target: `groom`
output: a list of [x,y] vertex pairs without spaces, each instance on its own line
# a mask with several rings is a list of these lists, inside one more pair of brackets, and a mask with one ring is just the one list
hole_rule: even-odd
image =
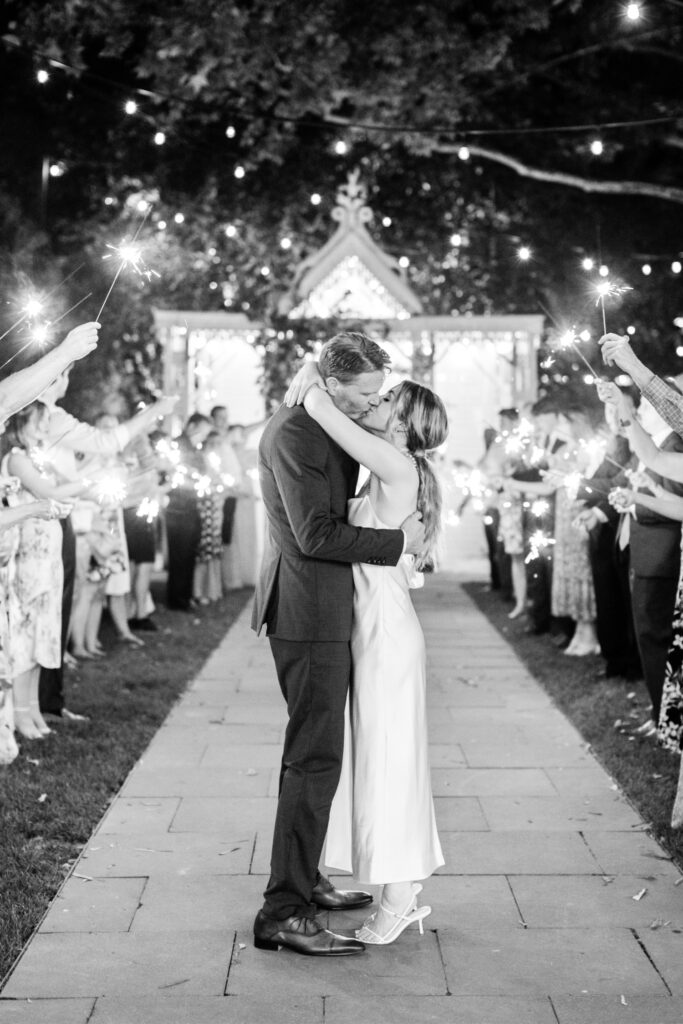
[[[344,732],[344,712],[351,671],[350,643],[353,599],[352,562],[396,565],[403,552],[419,552],[425,532],[416,512],[395,531],[353,527],[346,522],[346,503],[355,493],[359,467],[300,406],[279,408],[266,427],[259,447],[259,472],[267,519],[266,549],[256,590],[252,626],[258,633],[265,622],[280,687],[287,703],[289,719],[285,737],[271,861],[271,876],[253,928],[256,948],[276,950],[282,945],[302,954],[321,956],[348,955],[364,951],[364,943],[327,931],[314,919],[317,911],[357,908],[373,901],[369,893],[337,891],[318,870],[331,804],[340,777]],[[389,359],[383,349],[362,334],[349,332],[337,335],[321,349],[319,370],[335,406],[361,425],[364,415],[377,406]]]

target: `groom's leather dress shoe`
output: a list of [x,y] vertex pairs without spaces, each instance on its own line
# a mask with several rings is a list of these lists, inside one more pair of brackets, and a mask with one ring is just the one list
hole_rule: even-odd
[[277,950],[283,946],[301,954],[312,956],[340,956],[360,953],[365,950],[365,945],[356,939],[338,935],[323,928],[315,919],[304,917],[293,916],[280,920],[266,916],[263,911],[259,911],[254,922],[254,944],[256,948],[264,950]]
[[372,894],[362,891],[337,890],[328,879],[321,875],[312,891],[311,900],[317,907],[327,910],[349,910],[364,907],[373,902]]

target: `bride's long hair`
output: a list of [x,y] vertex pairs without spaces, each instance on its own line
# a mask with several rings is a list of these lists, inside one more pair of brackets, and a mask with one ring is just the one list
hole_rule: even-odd
[[422,520],[425,527],[425,547],[418,561],[421,566],[431,562],[441,532],[443,499],[441,485],[431,458],[431,453],[445,442],[448,434],[448,420],[446,410],[440,398],[429,388],[411,380],[404,380],[393,388],[392,419],[400,424],[404,430],[407,450],[414,457],[419,479],[417,506],[422,515]]

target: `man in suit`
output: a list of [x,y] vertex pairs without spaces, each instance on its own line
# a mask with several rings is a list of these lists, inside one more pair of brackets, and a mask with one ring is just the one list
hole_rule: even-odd
[[[629,581],[629,545],[625,530],[621,529],[622,519],[607,497],[613,488],[631,486],[625,470],[637,468],[637,461],[618,423],[616,409],[613,405],[605,405],[605,418],[613,436],[607,454],[593,474],[583,480],[576,497],[585,504],[577,519],[588,532],[589,552],[597,609],[597,634],[605,664],[600,674],[604,678],[622,677],[632,681],[643,677],[634,629]],[[631,415],[635,414],[639,398],[638,392],[621,390]]]
[[[319,909],[332,910],[364,906],[372,900],[370,893],[337,891],[318,871],[332,801],[339,780],[343,747],[345,706],[351,671],[350,643],[353,599],[352,562],[396,565],[403,552],[419,551],[425,534],[416,512],[397,531],[353,527],[346,522],[347,500],[355,494],[359,466],[323,432],[300,404],[292,408],[282,406],[267,424],[259,448],[259,472],[268,525],[264,558],[256,590],[252,626],[258,633],[265,624],[289,718],[285,738],[269,880],[264,903],[254,922],[254,942],[258,948],[275,950],[282,945],[302,954],[327,956],[362,953],[364,944],[324,929],[314,918]],[[384,350],[360,333],[340,333],[323,347],[318,367],[335,406],[358,423],[377,404],[389,360]]]
[[[628,521],[630,529],[630,583],[635,630],[646,684],[652,704],[652,722],[644,724],[653,732],[658,722],[668,653],[673,636],[673,620],[680,567],[681,523],[649,508],[638,501],[638,492],[648,490],[639,486],[634,493],[635,513]],[[668,431],[667,426],[650,403],[644,398],[639,408],[638,420],[643,430],[652,435],[652,440],[662,451],[683,452],[683,439],[676,433]],[[648,469],[648,476],[665,491],[683,497],[683,486]],[[619,422],[635,446],[631,432],[635,430],[635,418],[625,408],[619,407]],[[618,509],[620,504],[618,494],[615,499]],[[672,381],[671,385],[674,389],[678,386]]]

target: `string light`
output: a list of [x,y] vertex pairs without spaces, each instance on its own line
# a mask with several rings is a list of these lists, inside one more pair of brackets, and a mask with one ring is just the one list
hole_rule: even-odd
[[459,247],[462,243],[462,237],[460,233],[455,233],[450,236],[450,244],[455,247]]
[[348,151],[348,146],[346,142],[342,140],[335,141],[334,150],[337,155],[345,155]]
[[629,325],[626,329],[626,333],[630,336],[634,335],[636,331],[636,329],[633,325]]
[[234,238],[237,233],[237,228],[232,224],[228,224],[225,228],[225,233],[226,237],[230,238]]
[[409,258],[405,256],[401,256],[398,261],[399,266],[405,270],[410,264]]
[[604,146],[602,141],[598,137],[590,142],[590,149],[591,153],[595,156],[599,156],[603,154],[604,150]]
[[185,218],[183,213],[181,212],[177,212],[174,216],[174,222],[177,224],[181,224],[184,222]]
[[166,229],[167,225],[166,221],[162,219],[157,222],[157,230],[162,231]]
[[461,146],[458,150],[458,156],[460,160],[465,161],[469,160],[470,156],[470,149],[466,146]]
[[602,277],[607,277],[609,274],[609,269],[607,265],[604,264],[600,266],[599,271],[599,275]]
[[644,263],[641,269],[644,276],[648,276],[652,273],[652,268],[650,264],[646,263],[645,265]]
[[283,237],[280,242],[280,247],[284,250],[289,250],[292,245],[292,240],[288,237]]
[[270,275],[270,269],[268,266],[264,265],[263,267],[262,265],[260,272],[262,276],[266,277]]
[[115,200],[114,197],[108,196],[104,198],[104,204],[107,206],[111,206],[115,204]]
[[318,193],[313,193],[310,197],[310,201],[312,205],[318,205],[321,203],[322,199],[321,195]]
[[237,179],[243,179],[245,176],[245,168],[241,165],[237,165],[234,169],[234,177]]
[[49,79],[49,74],[46,70],[41,68],[37,71],[36,75],[37,81],[41,84],[45,84]]
[[236,135],[236,130],[233,125],[226,126],[225,134],[228,139],[233,139]]
[[162,131],[157,131],[153,138],[154,143],[159,146],[164,145],[166,141],[166,134]]
[[641,16],[641,7],[639,3],[632,2],[627,4],[625,11],[625,15],[627,19],[634,22],[639,20]]
[[137,103],[133,100],[128,99],[124,105],[124,110],[125,114],[130,115],[134,115],[137,111],[138,107]]
[[582,261],[581,266],[586,271],[591,271],[594,267],[594,263],[593,259],[589,257],[585,257]]
[[674,261],[671,265],[671,271],[675,274],[680,274],[683,268],[680,261]]
[[49,175],[55,178],[60,177],[64,175],[66,171],[66,166],[63,161],[60,161],[50,164],[49,169]]
[[388,216],[384,216],[382,219],[382,225],[385,227],[390,227],[392,223],[392,219]]
[[517,251],[517,255],[520,261],[525,262],[530,260],[532,255],[531,250],[528,246],[521,246]]

